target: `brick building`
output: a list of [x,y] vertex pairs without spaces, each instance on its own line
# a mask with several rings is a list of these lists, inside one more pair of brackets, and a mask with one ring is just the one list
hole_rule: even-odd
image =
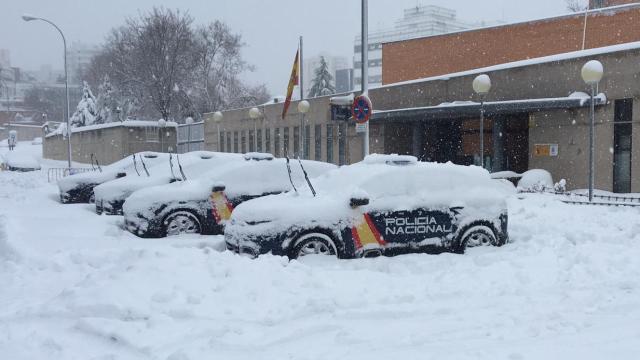
[[596,7],[632,3],[624,0],[592,1],[593,10],[586,13],[578,13],[557,17],[434,36],[383,44],[383,66],[382,76],[383,84],[388,84],[475,69],[500,64],[581,50],[589,49],[631,42],[640,40],[640,3],[625,5],[612,8],[594,8]]

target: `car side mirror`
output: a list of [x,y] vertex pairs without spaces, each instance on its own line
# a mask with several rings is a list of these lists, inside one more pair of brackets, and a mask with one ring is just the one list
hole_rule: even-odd
[[176,182],[180,181],[180,180],[176,178],[171,178],[173,179],[170,179],[169,183],[171,184]]
[[121,178],[126,177],[126,173],[122,172],[118,172],[120,173],[117,173],[116,178],[117,179]]
[[355,208],[368,205],[370,201],[368,198],[351,198],[350,201],[350,206],[353,208]]
[[221,192],[225,191],[226,187],[225,185],[217,185],[212,187],[212,192]]

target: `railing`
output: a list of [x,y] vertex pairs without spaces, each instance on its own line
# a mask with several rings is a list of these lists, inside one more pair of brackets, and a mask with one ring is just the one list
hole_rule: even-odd
[[47,173],[48,183],[55,182],[67,176],[79,173],[91,172],[96,170],[90,168],[50,168]]
[[[567,204],[578,205],[609,206],[636,207],[640,207],[640,197],[616,195],[600,195],[594,194],[593,197],[594,201],[588,201],[588,194],[581,194],[566,192],[559,192],[545,191],[541,192],[529,191],[523,191],[520,193],[533,193],[554,195],[560,197],[565,197],[559,200]],[[575,199],[576,197],[586,200],[581,200]]]

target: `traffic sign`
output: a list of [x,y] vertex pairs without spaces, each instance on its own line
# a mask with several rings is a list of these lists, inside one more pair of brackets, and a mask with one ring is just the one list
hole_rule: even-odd
[[372,103],[369,98],[365,95],[361,95],[354,99],[354,102],[352,106],[352,115],[356,122],[362,124],[368,122],[370,118],[373,111]]

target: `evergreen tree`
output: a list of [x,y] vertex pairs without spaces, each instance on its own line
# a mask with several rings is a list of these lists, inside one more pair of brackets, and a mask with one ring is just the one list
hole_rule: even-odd
[[311,88],[308,94],[309,97],[315,97],[329,95],[335,93],[335,88],[332,83],[333,81],[333,77],[328,70],[328,66],[326,62],[324,57],[320,57],[320,66],[315,70],[315,76],[312,82]]
[[82,99],[80,101],[75,111],[70,120],[71,124],[71,127],[78,127],[91,125],[96,123],[96,118],[98,113],[96,105],[96,100],[87,82],[84,82]]
[[122,116],[122,114],[117,114],[117,109],[119,109],[119,104],[115,90],[111,83],[108,75],[105,75],[101,84],[99,87],[99,91],[96,103],[97,105],[97,114],[96,123],[108,123],[119,120],[118,115]]

